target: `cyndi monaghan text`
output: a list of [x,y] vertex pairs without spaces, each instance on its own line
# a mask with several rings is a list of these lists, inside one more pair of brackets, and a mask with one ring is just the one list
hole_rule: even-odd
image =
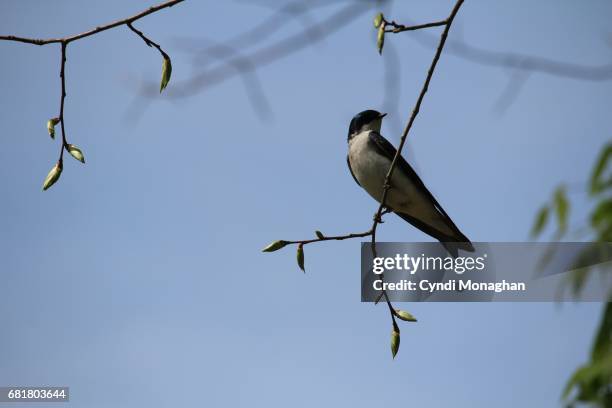
[[373,282],[373,288],[378,291],[384,290],[387,291],[423,291],[431,293],[441,291],[461,291],[465,290],[476,291],[490,291],[498,293],[506,291],[526,291],[526,284],[523,282],[509,282],[505,280],[498,282],[475,282],[471,280],[451,280],[444,282],[431,282],[427,280],[421,280],[417,282],[404,279],[397,282],[384,282],[380,279]]

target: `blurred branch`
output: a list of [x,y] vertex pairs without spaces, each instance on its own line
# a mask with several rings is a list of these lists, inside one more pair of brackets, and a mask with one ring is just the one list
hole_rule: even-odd
[[[383,56],[384,62],[384,69],[383,84],[384,92],[382,106],[384,112],[388,113],[388,118],[385,120],[390,122],[394,134],[401,134],[402,129],[401,125],[399,108],[401,93],[400,94],[402,78],[402,62],[394,43],[389,43],[386,48]],[[414,160],[411,161],[414,167]]]
[[132,23],[146,16],[179,3],[185,0],[171,0],[152,7],[130,17],[109,23],[79,34],[59,38],[41,39],[28,38],[10,35],[0,36],[0,41],[11,41],[31,44],[40,46],[57,43],[61,44],[61,56],[60,71],[61,87],[60,110],[59,115],[49,120],[47,126],[50,137],[54,138],[56,125],[60,123],[62,137],[58,161],[48,174],[43,184],[43,190],[46,190],[59,180],[63,169],[63,157],[64,151],[68,151],[74,158],[84,163],[84,156],[80,149],[74,145],[68,143],[65,128],[65,118],[64,111],[66,94],[66,84],[65,71],[67,51],[67,47],[71,43],[116,27],[125,25],[140,37],[150,47],[155,47],[161,54],[164,60],[160,92],[164,89],[170,79],[171,69],[170,57],[163,50],[160,45],[151,40],[140,31],[133,27]]
[[[597,65],[589,65],[570,63],[533,55],[524,54],[508,51],[495,51],[475,46],[457,39],[448,42],[446,53],[480,65],[539,73],[579,80],[594,81],[606,81],[612,79],[612,63]],[[421,32],[411,38],[426,47],[434,46],[437,42],[436,36],[425,32]],[[391,24],[399,28],[386,31],[394,33],[405,31],[421,27],[433,27],[442,22],[421,25],[403,26],[392,22],[386,24]]]
[[494,105],[494,111],[501,114],[507,110],[517,98],[529,78],[531,73],[528,71],[514,70],[509,76],[505,89],[501,92],[497,100]]
[[[612,79],[612,63],[593,66],[569,63],[541,57],[512,52],[504,52],[488,50],[471,45],[455,38],[446,45],[447,53],[477,64],[505,69],[509,69],[509,80],[494,106],[495,111],[502,112],[509,108],[519,95],[531,73],[539,73],[579,80],[594,81],[606,81]],[[278,17],[285,14],[295,17],[306,15],[309,10],[320,5],[320,3],[313,4],[298,1],[288,4],[275,12],[271,17],[255,27],[232,38],[229,42],[237,44],[243,41],[247,44],[254,44],[270,36],[290,20]],[[437,27],[445,25],[445,20],[421,24],[400,24],[394,21],[385,21],[385,33],[399,33],[407,31],[420,31],[413,38],[422,45],[429,47],[435,46],[438,41],[436,35],[425,32],[421,29]],[[189,80],[183,88],[189,88],[189,81],[193,81],[198,84],[198,90],[185,94],[171,93],[177,97],[189,96],[209,86],[215,85],[235,75],[222,72],[222,66],[215,69],[197,74]],[[319,41],[331,33],[327,31],[328,23],[333,27],[334,20],[304,28],[303,34],[319,33],[319,37],[313,34],[314,38],[306,38],[307,41]],[[249,60],[253,70],[260,66],[259,53],[241,57]],[[207,60],[202,57],[211,49],[206,49],[195,55],[196,59],[205,64]],[[152,92],[145,87],[140,89],[140,93],[144,95]],[[360,4],[346,5],[347,9]],[[260,64],[264,65],[272,61],[265,61]],[[347,24],[342,19],[340,25]],[[262,55],[267,54],[263,49]],[[330,3],[324,2],[324,6]]]
[[[175,85],[174,90],[167,95],[173,98],[183,98],[192,96],[238,75],[243,76],[260,68],[323,40],[356,18],[364,11],[375,5],[370,2],[353,1],[338,12],[321,22],[306,25],[310,20],[307,15],[315,8],[341,2],[299,0],[287,4],[275,10],[273,14],[257,25],[232,37],[223,43],[195,51],[194,62],[200,65],[200,70],[191,77]],[[480,48],[456,39],[447,43],[447,53],[477,64],[509,69],[509,81],[494,106],[495,111],[502,112],[512,105],[532,72],[580,80],[601,81],[612,79],[612,63],[595,66],[567,63],[541,57],[511,52],[500,52]],[[264,48],[248,54],[226,55],[226,65],[223,57],[214,59],[205,57],[218,53],[218,49],[228,47],[242,50],[247,47],[260,43],[271,36],[291,21],[285,15],[305,21],[305,27],[301,32]],[[385,25],[384,32],[396,34],[408,31],[420,31],[413,38],[421,44],[428,47],[435,46],[438,40],[436,35],[425,33],[422,29],[440,27],[446,25],[446,19],[422,24],[400,24],[394,21],[384,20]],[[150,97],[154,95],[152,84],[143,83],[136,91],[140,97]],[[235,67],[248,60],[248,68],[241,70],[226,70],[227,65]],[[204,69],[211,60],[219,64],[211,69]],[[249,1],[247,3],[267,6],[271,4]],[[379,5],[391,1],[378,1]]]
[[507,68],[538,73],[542,73],[565,78],[590,81],[606,81],[612,79],[612,63],[600,65],[584,65],[564,62],[537,56],[522,54],[511,52],[502,52],[489,50],[481,48],[462,42],[450,42],[449,53],[469,61],[483,65],[497,67]]
[[[593,65],[578,64],[560,61],[543,57],[507,51],[495,51],[475,46],[457,39],[448,42],[447,53],[469,62],[484,66],[507,69],[509,77],[508,84],[496,103],[495,111],[502,112],[509,108],[520,93],[527,79],[533,74],[538,73],[558,77],[584,81],[600,82],[612,80],[612,63]],[[419,32],[418,34],[410,37],[421,45],[430,48],[436,43],[436,36],[425,32]]]
[[[268,99],[265,94],[264,89],[257,74],[257,68],[254,63],[250,58],[244,56],[237,48],[232,46],[227,43],[213,43],[213,45],[198,51],[194,58],[194,66],[198,65],[202,67],[206,66],[210,61],[222,61],[226,60],[225,65],[234,69],[236,74],[238,74],[243,82],[248,99],[253,109],[262,120],[272,117],[272,110]],[[199,44],[206,41],[205,39],[198,39]]]
[[[242,52],[247,48],[252,47],[266,40],[294,20],[301,21],[304,28],[303,33],[307,38],[309,45],[324,39],[324,35],[309,16],[311,11],[317,8],[328,6],[334,2],[326,1],[311,1],[297,0],[283,6],[279,9],[275,9],[271,15],[252,27],[222,42],[215,42],[209,39],[184,37],[174,40],[178,47],[192,53],[192,66],[200,72],[213,63],[222,64],[236,69],[234,73],[240,76],[243,81],[247,97],[255,113],[263,120],[272,116],[272,110],[261,83],[256,73],[258,61]],[[133,119],[133,115],[127,116]]]
[[[206,88],[220,84],[238,75],[248,72],[275,62],[322,41],[346,26],[352,21],[372,8],[371,4],[358,2],[347,5],[323,20],[304,28],[299,32],[277,41],[270,45],[250,53],[230,58],[223,63],[211,68],[195,73],[192,77],[182,81],[175,82],[172,90],[167,93],[170,98],[184,98],[196,95]],[[234,65],[236,58],[250,61],[250,65],[240,72],[227,69],[227,65]],[[153,87],[149,83],[138,90],[141,97],[150,97],[154,95]]]
[[[174,83],[173,87],[166,95],[175,100],[191,97],[233,78],[242,77],[249,101],[260,118],[265,119],[273,115],[261,85],[255,72],[259,69],[321,42],[349,24],[376,5],[368,1],[342,0],[337,2],[327,1],[314,1],[296,0],[272,12],[271,16],[245,31],[233,36],[228,40],[201,48],[201,41],[211,42],[201,38],[178,38],[178,45],[185,50],[192,50],[195,72],[191,77]],[[244,52],[245,48],[253,47],[263,42],[291,21],[286,16],[311,21],[304,16],[316,8],[345,2],[349,3],[322,21],[306,25],[299,32],[252,52]],[[122,119],[132,125],[137,122],[147,109],[156,93],[154,85],[149,81],[126,81],[127,86],[133,87],[134,96]],[[390,0],[381,0],[376,3],[385,3]],[[208,67],[212,63],[216,64],[212,67]]]
[[[272,252],[280,249],[287,245],[297,244],[298,265],[303,269],[304,259],[303,247],[311,243],[332,240],[342,240],[356,238],[371,237],[371,247],[373,258],[377,258],[376,245],[376,236],[378,224],[383,223],[382,216],[390,211],[385,205],[388,193],[391,188],[390,181],[410,130],[419,112],[424,97],[428,90],[432,77],[445,45],[449,30],[464,0],[457,0],[450,14],[441,24],[437,22],[429,24],[423,24],[412,30],[442,25],[444,26],[433,58],[427,73],[425,80],[401,137],[400,142],[385,179],[383,187],[383,194],[378,209],[373,218],[373,223],[370,229],[366,232],[327,237],[320,232],[316,231],[317,239],[290,241],[276,241],[264,248],[264,252]],[[396,317],[400,317],[397,310],[392,305],[385,291],[381,291],[388,306],[392,322],[392,353],[394,358],[399,348],[400,329],[397,324]],[[376,24],[379,29],[385,30],[385,25]],[[382,24],[386,24],[384,18]]]
[[[240,44],[241,48],[248,47],[260,43],[268,38],[288,24],[292,23],[292,19],[300,20],[304,23],[304,27],[308,32],[311,41],[316,41],[321,33],[316,30],[308,30],[308,28],[314,25],[312,21],[308,16],[311,11],[319,7],[329,6],[331,2],[327,1],[311,1],[298,0],[289,3],[274,11],[270,16],[248,30],[239,33],[224,42],[227,44]],[[207,53],[210,48],[206,48],[200,54],[200,56]],[[285,18],[287,16],[292,18]]]

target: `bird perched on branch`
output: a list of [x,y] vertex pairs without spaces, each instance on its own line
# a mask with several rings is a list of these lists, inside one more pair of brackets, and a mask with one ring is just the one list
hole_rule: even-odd
[[[419,177],[403,157],[399,155],[390,183],[390,187],[385,202],[385,206],[410,224],[441,242],[451,255],[458,256],[458,249],[473,252],[474,248],[470,241],[457,227]],[[387,115],[374,110],[365,110],[354,116],[350,123],[348,134],[348,149],[347,162],[351,173],[356,182],[369,194],[380,203],[383,195],[385,179],[397,150],[380,133],[383,117]]]

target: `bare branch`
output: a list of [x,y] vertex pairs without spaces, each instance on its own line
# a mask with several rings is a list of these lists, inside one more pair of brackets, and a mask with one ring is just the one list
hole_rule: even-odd
[[143,39],[146,44],[150,47],[155,47],[161,54],[164,59],[162,75],[162,85],[160,91],[165,87],[170,78],[171,66],[169,56],[162,49],[160,45],[154,42],[147,37],[140,31],[133,27],[132,23],[141,18],[160,10],[170,7],[185,0],[173,0],[159,4],[130,17],[110,23],[76,35],[61,38],[41,39],[36,39],[9,35],[7,36],[0,36],[0,41],[14,41],[42,46],[48,44],[59,43],[61,46],[61,61],[60,68],[61,88],[60,109],[59,116],[48,121],[48,129],[52,139],[55,133],[54,126],[59,123],[61,127],[62,140],[61,141],[59,158],[57,163],[45,180],[42,190],[46,190],[58,180],[63,168],[63,159],[64,151],[67,151],[78,160],[85,164],[84,155],[79,148],[69,144],[66,136],[65,125],[65,120],[66,76],[65,74],[67,49],[69,43],[73,42],[119,26],[125,25]]
[[344,235],[336,236],[324,236],[320,238],[312,239],[308,240],[286,241],[288,245],[291,244],[297,244],[304,245],[312,243],[333,240],[343,240],[355,238],[360,238],[364,237],[371,236],[372,230],[360,233],[352,233]]
[[163,58],[168,59],[169,59],[169,57],[167,53],[163,51],[163,50],[160,45],[154,42],[147,37],[139,30],[134,27],[131,22],[127,22],[129,23],[126,23],[127,27],[143,39],[144,42],[150,47],[154,47],[159,51]]
[[10,35],[0,36],[0,40],[13,41],[38,45],[44,45],[54,43],[62,43],[66,44],[119,26],[133,23],[133,22],[158,11],[175,5],[184,1],[185,0],[171,0],[149,8],[133,16],[104,25],[76,35],[61,38],[41,39],[37,39],[21,37]]
[[58,162],[58,166],[62,168],[63,162],[63,154],[68,144],[66,136],[65,127],[64,113],[65,99],[67,94],[66,91],[65,68],[66,62],[66,57],[67,43],[63,42],[61,44],[61,61],[60,70],[61,88],[60,111],[58,116],[61,127],[62,141],[61,140],[60,154]]
[[389,22],[389,21],[384,20],[386,26],[390,26],[394,28],[386,30],[385,28],[385,32],[394,33],[398,33],[406,31],[413,31],[428,28],[434,27],[445,26],[448,24],[448,20],[445,20],[434,22],[417,25],[407,26],[399,24],[394,21]]

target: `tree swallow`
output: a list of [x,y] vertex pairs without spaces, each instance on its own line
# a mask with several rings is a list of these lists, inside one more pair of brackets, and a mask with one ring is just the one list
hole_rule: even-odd
[[[450,254],[457,257],[459,248],[471,252],[475,250],[469,239],[459,230],[416,173],[401,155],[398,160],[390,183],[391,187],[387,195],[385,206],[406,221],[425,233],[440,241]],[[354,116],[350,123],[348,134],[348,149],[347,162],[351,173],[357,184],[364,188],[369,195],[379,202],[382,200],[384,182],[392,161],[396,153],[396,148],[380,134],[383,116],[387,115],[374,110],[365,110]]]

